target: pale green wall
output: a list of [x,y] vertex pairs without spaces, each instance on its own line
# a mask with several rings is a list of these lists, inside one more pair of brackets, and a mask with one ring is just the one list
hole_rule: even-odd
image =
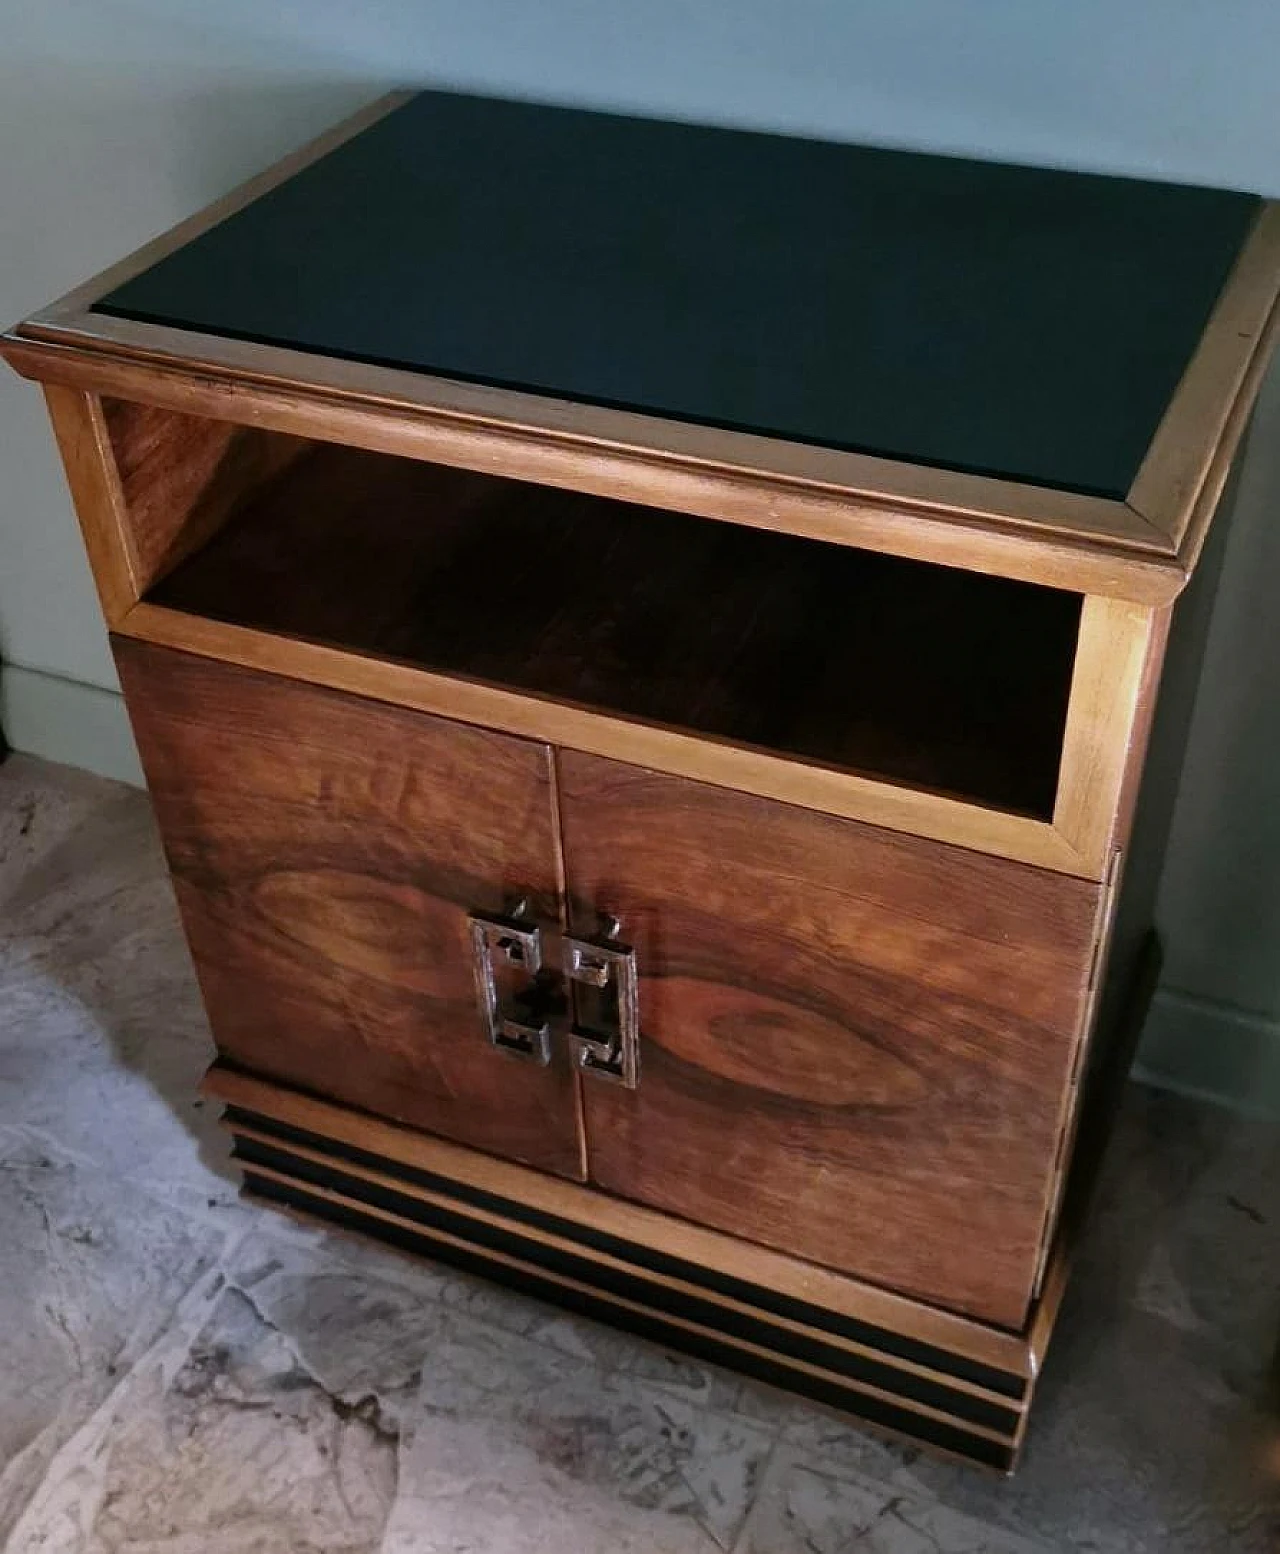
[[[1280,195],[1280,6],[1272,0],[1172,4],[1162,0],[758,0],[644,0],[341,0],[0,0],[0,318],[16,319],[207,201],[386,85],[422,81],[766,127],[1229,185]],[[1280,582],[1280,392],[1273,381],[1255,434],[1213,637],[1161,904],[1169,961],[1143,1055],[1148,1067],[1171,1081],[1280,1107],[1280,670],[1272,598]],[[0,654],[16,667],[0,675],[0,712],[14,744],[115,772],[131,769],[117,702],[83,688],[115,685],[77,535],[35,390],[0,377]]]
[[1160,896],[1160,922],[1167,953],[1160,988],[1145,1036],[1142,1061],[1151,1074],[1190,1089],[1225,1095],[1243,1106],[1280,1113],[1280,606],[1280,370],[1273,368],[1259,401],[1245,459],[1218,602],[1213,619]]

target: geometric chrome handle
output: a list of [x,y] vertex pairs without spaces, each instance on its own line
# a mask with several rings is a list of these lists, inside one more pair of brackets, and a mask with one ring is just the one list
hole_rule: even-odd
[[[564,939],[563,969],[573,988],[574,1017],[569,1039],[581,1071],[635,1089],[638,1083],[640,1038],[636,955],[634,949],[615,940],[616,923],[608,936]],[[583,1016],[585,1006],[590,1006],[591,1020]],[[607,996],[611,988],[615,997],[611,1000]]]
[[523,915],[527,904],[522,901],[510,915],[468,914],[476,991],[480,1014],[492,1046],[506,1054],[545,1065],[551,1060],[549,1024],[519,1019],[505,1009],[497,981],[495,958],[519,969],[533,980],[542,967],[541,928]]

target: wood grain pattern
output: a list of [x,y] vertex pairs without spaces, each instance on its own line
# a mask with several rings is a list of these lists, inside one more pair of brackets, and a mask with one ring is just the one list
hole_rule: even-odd
[[760,1287],[852,1320],[870,1324],[1010,1375],[1028,1378],[1026,1349],[1019,1337],[939,1307],[928,1305],[826,1268],[623,1199],[611,1198],[584,1185],[556,1178],[444,1141],[217,1064],[207,1073],[202,1092],[220,1101],[416,1170],[436,1174],[597,1232],[631,1242],[733,1280]]
[[96,396],[48,383],[43,391],[106,622],[110,627],[119,623],[140,597],[139,571],[126,518],[125,504],[107,432],[101,402]]
[[1123,503],[915,466],[547,399],[94,315],[73,330],[34,322],[0,338],[0,353],[23,375],[214,418],[234,419],[276,430],[684,512],[689,514],[1064,588],[1150,602],[1171,600],[1186,580],[1166,538]]
[[92,301],[394,108],[406,94],[394,94],[360,113],[3,337],[0,348],[18,370],[43,381],[390,451],[819,538],[1147,603],[1166,603],[1179,591],[1199,546],[1186,543],[1195,521],[1197,482],[1227,435],[1232,402],[1257,391],[1249,365],[1266,356],[1265,317],[1280,278],[1277,205],[1269,205],[1233,273],[1126,502],[1116,502],[549,399],[93,314]]
[[1141,746],[1145,701],[1153,691],[1151,670],[1161,659],[1167,612],[1093,595],[1084,600],[1064,738],[1061,770],[1053,816],[1054,826],[1078,851],[1091,878],[1103,877],[1116,844],[1121,815],[1121,798],[1135,740]]
[[538,697],[333,647],[177,612],[145,601],[134,607],[118,630],[123,636],[287,677],[573,749],[606,756],[818,811],[862,820],[891,829],[1026,862],[1069,875],[1095,877],[1073,844],[1050,823],[775,755]]
[[[297,391],[299,407],[314,397],[340,396],[353,411],[363,403],[396,402],[419,411],[424,433],[436,419],[577,443],[580,459],[624,452],[670,465],[683,463],[747,475],[754,472],[830,491],[851,502],[860,497],[960,519],[985,518],[1007,522],[1032,539],[1039,531],[1161,555],[1168,548],[1163,536],[1127,504],[1115,500],[726,429],[455,380],[177,328],[88,312],[60,321],[41,313],[4,338],[4,348],[43,344],[100,356],[107,363],[164,366],[184,362],[203,377],[235,376],[238,388],[288,382]],[[499,471],[521,478],[535,478],[515,469]]]
[[643,1041],[640,1087],[631,1092],[583,1081],[591,1180],[606,1189],[1016,1329],[1028,1311],[1092,947],[1098,888],[574,754],[558,758],[572,932],[594,931],[597,912],[612,913],[639,955]]
[[101,407],[117,470],[139,589],[145,592],[186,556],[208,542],[230,516],[241,509],[249,492],[269,481],[311,446],[304,440],[272,434],[226,422],[173,414],[123,400],[105,399]]
[[[226,1100],[665,1255],[1033,1379],[1052,1329],[1102,1132],[1100,1100],[1128,1063],[1109,1016],[1131,932],[1122,920],[1095,1053],[1088,1048],[1108,935],[1105,872],[1130,823],[1172,603],[1200,559],[1279,325],[1280,205],[1267,207],[1228,284],[1125,502],[1114,502],[94,315],[92,300],[394,106],[388,98],[3,338],[0,354],[42,382],[116,650],[215,1034],[228,1062],[210,1084]],[[639,952],[644,1049],[637,1091],[573,1075],[561,1042],[548,1070],[519,1065],[488,1048],[474,1008],[465,915],[525,894],[544,923],[590,933],[607,910]],[[1069,590],[1085,597],[1057,784],[1034,692],[1051,679],[1041,640],[985,657],[947,634],[1008,627],[978,573]],[[892,578],[919,560],[959,569],[956,597],[905,631]],[[847,690],[879,646],[884,708],[861,726]],[[539,483],[493,521],[494,476]],[[841,609],[859,567],[875,580],[857,620]],[[782,549],[832,546],[821,567],[777,565]],[[267,498],[299,481],[280,533]],[[689,1278],[667,1272],[671,1298],[690,1299]],[[375,1165],[351,1175],[385,1188]]]
[[467,911],[500,912],[512,897],[527,896],[534,916],[553,927],[560,918],[547,749],[118,639],[116,656],[203,993],[220,1052],[254,1071],[565,1175],[582,1174],[575,1078],[565,1060],[540,1070],[490,1048],[475,1007]]
[[[849,507],[860,497],[925,519],[933,511],[965,522],[982,517],[1024,528],[1029,542],[1049,531],[1084,542],[1141,554],[1170,555],[1169,535],[1179,530],[1178,514],[1155,495],[1178,488],[1185,508],[1187,468],[1207,462],[1230,397],[1280,276],[1276,204],[1268,205],[1237,264],[1127,503],[1107,502],[1006,482],[761,439],[478,387],[432,381],[418,374],[321,359],[312,355],[91,314],[93,301],[368,126],[407,99],[399,92],[372,104],[29,320],[4,340],[18,367],[38,377],[92,369],[95,352],[104,371],[149,361],[238,380],[234,383],[207,383],[210,406],[269,383],[347,397],[353,411],[359,400],[415,402],[432,415],[458,416],[555,438],[580,436],[579,463],[597,462],[625,445],[671,463],[684,458],[760,472],[786,470],[808,483],[835,489]],[[1085,591],[1111,592],[1096,569],[1068,583]],[[543,478],[532,470],[508,469],[507,473]],[[851,543],[874,544],[865,533]]]
[[[663,723],[712,738],[748,771],[761,747],[795,766],[759,781],[731,777],[729,784],[1097,878],[1105,871],[1151,610],[1095,596],[1086,602],[1059,784],[1057,776],[1071,596],[842,548],[833,554],[812,543],[326,445],[241,429],[224,442],[222,424],[108,402],[138,568],[164,569],[208,532],[227,526],[149,597],[186,613],[419,664],[438,677],[415,705],[716,781],[709,770],[663,759]],[[207,626],[180,627],[163,641],[199,650]],[[350,686],[400,700],[393,671],[382,687]],[[520,553],[520,567],[493,570],[492,555]],[[920,791],[891,794],[875,788],[882,777]],[[537,703],[492,696],[492,689],[532,693]],[[123,629],[145,635],[147,616]],[[606,727],[592,713],[627,721]]]

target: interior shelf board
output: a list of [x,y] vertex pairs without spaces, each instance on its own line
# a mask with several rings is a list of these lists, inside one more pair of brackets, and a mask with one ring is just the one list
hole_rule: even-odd
[[318,445],[254,493],[214,537],[150,590],[149,600],[181,612],[323,643],[1046,818],[1052,814],[1081,602],[1074,594],[550,489],[329,445]]

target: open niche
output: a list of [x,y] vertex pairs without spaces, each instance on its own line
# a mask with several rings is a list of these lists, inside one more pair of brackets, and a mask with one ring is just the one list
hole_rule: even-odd
[[[1076,594],[400,458],[113,402],[107,418],[152,603],[213,620],[333,646],[881,779],[1045,819],[1052,816],[1081,605]],[[184,446],[182,488],[166,487],[159,470],[176,440]]]

